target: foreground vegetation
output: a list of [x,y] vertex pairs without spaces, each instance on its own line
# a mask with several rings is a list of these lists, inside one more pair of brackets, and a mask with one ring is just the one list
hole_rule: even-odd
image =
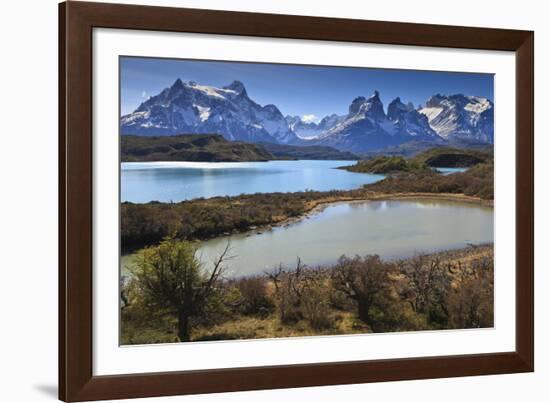
[[446,329],[493,327],[493,245],[473,246],[464,249],[416,256],[398,261],[384,261],[375,255],[350,257],[342,256],[335,265],[312,268],[298,260],[294,268],[278,267],[261,275],[229,280],[223,276],[231,262],[230,245],[210,267],[204,265],[197,259],[195,245],[187,241],[166,238],[159,246],[143,249],[136,260],[132,276],[123,279],[121,291],[122,317],[121,343],[129,344],[273,337]]

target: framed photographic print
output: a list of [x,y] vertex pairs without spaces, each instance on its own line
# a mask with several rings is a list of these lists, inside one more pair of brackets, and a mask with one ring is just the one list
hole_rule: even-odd
[[523,31],[79,2],[60,3],[59,155],[60,222],[59,379],[60,400],[79,401],[534,371],[533,310],[533,32]]

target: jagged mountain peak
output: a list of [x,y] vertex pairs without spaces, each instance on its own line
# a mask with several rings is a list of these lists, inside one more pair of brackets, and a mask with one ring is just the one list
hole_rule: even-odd
[[184,87],[183,81],[179,78],[177,78],[171,87],[171,89],[183,89]]
[[237,80],[233,80],[229,85],[222,87],[225,89],[234,91],[238,94],[246,94],[246,89],[244,85],[241,81]]
[[273,104],[268,104],[263,107],[264,110],[269,112],[272,113],[276,113],[280,114],[280,112],[278,108]]
[[383,104],[381,100],[379,91],[375,90],[373,94],[365,101],[363,105],[361,105],[359,111],[365,113],[365,115],[376,121],[380,121],[385,120],[386,116],[384,112]]
[[220,88],[191,81],[185,82],[178,78],[171,86],[164,89],[160,93],[141,104],[133,113],[121,117],[122,134],[157,135],[190,134],[213,133],[220,134],[229,140],[237,140],[251,142],[270,142],[291,143],[298,140],[297,136],[292,132],[278,108],[274,105],[260,106],[247,96],[245,87],[242,82],[235,80],[228,85]]
[[383,148],[412,140],[429,141],[443,141],[442,138],[463,138],[489,142],[493,142],[493,103],[486,98],[461,94],[446,95],[436,94],[430,97],[423,106],[416,109],[411,102],[404,103],[400,97],[394,98],[387,106],[386,113],[378,89],[370,97],[359,96],[353,99],[346,115],[329,114],[317,121],[305,120],[301,116],[283,115],[275,104],[261,106],[250,99],[242,82],[235,80],[221,88],[178,78],[171,85],[145,101],[132,113],[121,117],[122,134],[157,135],[216,133],[228,139],[249,142],[271,142],[287,144],[298,144],[306,139],[310,143],[333,146],[342,150],[360,152]]
[[349,107],[349,114],[357,114],[360,110],[361,106],[368,100],[363,96],[357,96],[352,102]]
[[412,105],[402,103],[399,97],[393,100],[388,107],[388,114],[384,114],[384,106],[380,98],[380,93],[376,91],[367,99],[363,97],[358,97],[353,100],[349,108],[349,114],[340,122],[331,129],[321,135],[321,143],[349,151],[362,152],[378,149],[412,140],[419,140],[440,141],[439,136],[430,128],[427,118],[414,109]]
[[375,120],[379,120],[384,118],[385,116],[382,103],[379,97],[379,92],[375,90],[375,93],[367,99],[363,96],[359,96],[354,99],[350,105],[348,109],[349,115],[367,115]]
[[445,98],[445,97],[438,93],[432,96],[427,100],[426,105],[428,107],[436,107],[440,105],[441,103]]
[[396,97],[394,100],[389,103],[388,107],[388,111],[387,115],[390,120],[396,120],[400,118],[402,114],[406,113],[408,110],[406,105],[402,103],[400,97]]
[[368,100],[371,101],[376,101],[376,100],[380,101],[380,94],[378,90],[375,90],[373,94],[370,96]]
[[494,114],[492,101],[486,98],[477,96],[467,96],[463,94],[444,95],[438,94],[429,98],[424,107],[418,111],[428,118],[431,127],[442,137],[448,139],[453,138],[481,142],[493,143],[494,139]]

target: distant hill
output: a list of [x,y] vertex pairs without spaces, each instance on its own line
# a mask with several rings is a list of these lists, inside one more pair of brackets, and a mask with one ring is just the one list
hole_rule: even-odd
[[480,151],[446,147],[440,148],[433,148],[425,151],[417,155],[411,160],[419,164],[424,164],[433,167],[450,167],[454,168],[463,167],[470,167],[488,161],[492,159],[492,154]]
[[438,148],[454,148],[471,150],[475,150],[489,154],[493,154],[493,145],[479,142],[460,139],[450,139],[452,140],[434,141],[411,141],[394,146],[388,147],[382,149],[361,154],[362,158],[372,158],[378,156],[402,156],[408,158],[413,157],[427,150]]
[[216,134],[188,134],[172,136],[151,136],[151,137],[128,135],[121,135],[121,161],[126,162],[149,161],[185,161],[208,162],[233,162],[256,161],[267,161],[273,159],[272,155],[259,145],[239,142],[231,142]]
[[373,158],[359,161],[355,164],[350,166],[344,166],[339,168],[352,172],[380,174],[387,174],[401,172],[419,172],[430,169],[425,163],[417,163],[417,161],[405,158],[401,156],[378,156]]
[[360,157],[350,152],[340,151],[332,147],[312,145],[308,146],[299,146],[285,145],[270,143],[260,143],[261,146],[267,151],[274,156],[275,159],[297,159],[320,160],[356,160]]
[[424,172],[433,168],[443,167],[456,168],[468,168],[483,163],[492,161],[492,154],[474,150],[445,147],[435,147],[422,152],[411,158],[395,155],[381,155],[361,160],[351,166],[345,166],[340,168],[353,172],[384,174],[402,172]]
[[370,159],[374,158],[378,156],[400,156],[408,158],[412,157],[426,150],[438,147],[445,147],[446,142],[442,141],[438,142],[424,141],[410,141],[397,145],[388,147],[378,150],[362,153],[361,156],[365,159]]

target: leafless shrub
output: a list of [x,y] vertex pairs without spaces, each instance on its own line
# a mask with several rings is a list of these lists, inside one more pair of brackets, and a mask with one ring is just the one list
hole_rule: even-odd
[[370,312],[377,296],[389,290],[389,275],[392,265],[383,262],[378,255],[369,255],[364,257],[357,256],[353,258],[342,256],[333,270],[332,275],[332,284],[335,289],[345,294],[357,304],[358,314],[359,318],[371,327],[375,325]]

